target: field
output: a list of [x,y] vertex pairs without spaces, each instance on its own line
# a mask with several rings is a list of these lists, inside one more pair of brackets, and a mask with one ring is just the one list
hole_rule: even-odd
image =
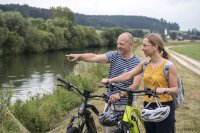
[[200,51],[199,53],[200,49],[200,44],[198,45],[190,45],[178,47],[171,48],[171,50],[172,50],[181,54],[183,54],[196,60],[200,61]]

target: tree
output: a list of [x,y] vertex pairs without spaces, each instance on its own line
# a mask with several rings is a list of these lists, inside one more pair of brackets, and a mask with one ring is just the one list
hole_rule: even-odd
[[75,22],[75,18],[74,14],[69,8],[65,7],[64,8],[60,7],[55,7],[57,8],[52,8],[53,14],[53,18],[58,18],[56,17],[61,18],[66,18],[72,22],[74,23]]
[[124,29],[120,28],[111,28],[103,30],[103,33],[102,31],[101,35],[103,38],[105,45],[110,46],[108,47],[112,47],[116,45],[116,41],[118,36],[123,32],[126,31]]
[[134,37],[140,37],[140,38],[144,37],[144,32],[141,30],[132,30],[131,33]]
[[0,55],[3,55],[3,50],[2,45],[4,44],[8,37],[8,32],[7,28],[0,27]]
[[40,18],[35,18],[37,19],[31,18],[29,18],[27,19],[29,24],[32,26],[37,28],[41,30],[46,30],[47,28],[46,21],[44,19]]
[[18,12],[5,12],[3,15],[6,27],[10,30],[9,31],[17,32],[20,36],[24,36],[26,32],[27,24],[27,22],[23,16]]
[[170,38],[173,40],[177,39],[177,32],[171,32],[170,34]]
[[21,37],[18,33],[14,32],[9,32],[8,37],[5,41],[2,46],[3,52],[4,55],[9,54],[18,54],[23,52],[24,46],[24,41],[23,37]]
[[51,19],[47,20],[47,25],[53,25],[57,27],[64,28],[69,28],[72,24],[73,26],[72,22],[67,19],[67,20],[64,18],[53,18],[55,19]]

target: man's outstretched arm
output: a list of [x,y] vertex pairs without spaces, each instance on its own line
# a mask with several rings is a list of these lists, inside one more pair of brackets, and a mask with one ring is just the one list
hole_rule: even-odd
[[65,57],[66,57],[68,61],[75,61],[79,60],[89,62],[105,63],[109,62],[108,61],[108,59],[106,55],[104,54],[99,54],[89,53],[85,53],[83,54],[73,54],[65,55]]

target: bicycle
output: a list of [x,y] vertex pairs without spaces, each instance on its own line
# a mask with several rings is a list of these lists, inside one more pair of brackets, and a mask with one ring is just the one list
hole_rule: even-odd
[[[112,91],[112,89],[116,89],[122,91],[126,91],[128,94],[128,100],[127,104],[123,113],[120,114],[122,115],[121,118],[123,119],[115,119],[117,120],[116,125],[117,129],[113,132],[116,133],[140,133],[140,131],[138,123],[138,118],[139,120],[144,127],[144,120],[143,120],[140,112],[139,109],[136,108],[132,106],[133,93],[134,94],[140,96],[148,95],[149,97],[152,96],[156,99],[156,103],[158,103],[158,106],[161,107],[162,107],[161,103],[158,101],[158,97],[155,90],[147,89],[149,88],[142,90],[131,90],[127,88],[123,88],[119,87],[112,83],[113,84],[107,84],[106,87],[110,88]],[[149,104],[145,107],[148,107],[149,106],[151,102],[149,102]],[[169,110],[169,107],[166,108]],[[115,109],[114,112],[116,111]],[[117,117],[119,117],[118,115]],[[144,115],[143,117],[145,117]]]
[[[60,78],[57,78],[58,81],[62,82],[62,84],[58,84],[57,86],[61,86],[63,88],[67,89],[67,90],[72,92],[76,94],[81,97],[82,101],[82,102],[79,108],[78,113],[77,115],[73,115],[71,118],[69,123],[67,127],[66,133],[97,133],[97,131],[93,116],[90,110],[91,109],[97,116],[99,115],[99,111],[97,109],[94,105],[88,103],[88,100],[92,98],[101,98],[106,102],[108,102],[109,97],[105,94],[99,95],[92,95],[90,91],[84,90],[82,91],[78,88],[72,84]],[[75,122],[75,120],[78,120],[78,122]]]

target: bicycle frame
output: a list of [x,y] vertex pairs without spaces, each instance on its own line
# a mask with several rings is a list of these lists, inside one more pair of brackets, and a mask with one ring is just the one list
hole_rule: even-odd
[[[93,113],[94,112],[97,116],[99,113],[99,112],[95,106],[91,104],[88,104],[88,99],[86,98],[82,103],[79,108],[78,113],[78,115],[74,115],[72,116],[68,126],[67,129],[68,130],[74,126],[76,124],[77,124],[80,132],[82,132],[84,130],[84,126],[86,125],[86,129],[88,132],[89,133],[97,133],[96,128],[93,118],[91,111],[88,109],[91,109]],[[78,119],[78,123],[75,123],[75,120]]]

